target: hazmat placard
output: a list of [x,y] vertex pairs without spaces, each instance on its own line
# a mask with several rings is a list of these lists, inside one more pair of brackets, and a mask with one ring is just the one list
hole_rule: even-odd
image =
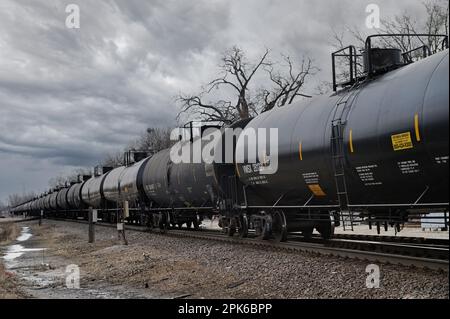
[[315,184],[313,185],[308,185],[309,188],[315,196],[321,197],[326,196],[325,192],[322,189],[319,184]]
[[394,151],[399,151],[413,148],[412,137],[411,139],[411,134],[410,132],[406,132],[404,133],[393,135],[391,136],[392,142],[393,147]]

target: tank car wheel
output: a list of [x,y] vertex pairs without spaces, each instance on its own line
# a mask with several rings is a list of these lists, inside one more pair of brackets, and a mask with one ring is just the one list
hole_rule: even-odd
[[233,237],[236,232],[239,226],[239,221],[238,217],[233,217],[229,219],[229,224],[227,228],[227,232],[228,236]]
[[283,211],[276,211],[271,215],[273,215],[272,220],[272,230],[273,236],[276,242],[283,242],[287,241],[287,224],[285,215]]
[[246,214],[242,214],[244,215],[239,216],[239,227],[238,231],[239,235],[240,238],[244,238],[248,237],[248,219]]
[[257,230],[256,228],[258,239],[263,240],[269,240],[272,234],[272,229],[271,220],[270,220],[266,217],[267,218],[262,218],[260,224],[259,223]]

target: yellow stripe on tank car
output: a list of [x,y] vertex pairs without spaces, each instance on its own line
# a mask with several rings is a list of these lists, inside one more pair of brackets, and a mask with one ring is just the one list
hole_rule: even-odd
[[299,158],[301,162],[303,160],[302,149],[302,142],[299,142]]
[[420,130],[419,125],[419,115],[416,113],[414,118],[415,132],[417,142],[420,142],[421,140]]
[[350,152],[353,153],[354,153],[353,138],[353,132],[351,129],[349,132],[349,142]]

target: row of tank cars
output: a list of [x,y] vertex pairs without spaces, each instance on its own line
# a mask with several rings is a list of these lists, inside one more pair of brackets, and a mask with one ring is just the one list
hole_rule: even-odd
[[[365,216],[371,224],[399,227],[412,216],[433,211],[449,211],[448,185],[449,131],[449,77],[448,38],[444,37],[442,50],[432,55],[427,47],[419,47],[418,52],[424,52],[422,59],[411,59],[411,52],[404,52],[396,48],[371,48],[373,37],[368,37],[364,54],[364,71],[357,72],[356,51],[353,46],[332,54],[333,59],[344,56],[347,49],[351,67],[348,82],[339,83],[334,79],[335,92],[328,96],[322,96],[268,111],[252,119],[238,122],[229,127],[243,129],[233,145],[233,163],[173,163],[168,149],[129,165],[116,168],[41,197],[15,208],[15,212],[43,212],[47,215],[85,217],[87,206],[98,209],[102,219],[114,222],[116,214],[123,202],[128,201],[131,208],[129,221],[163,229],[175,226],[197,227],[203,218],[220,215],[220,225],[230,236],[236,233],[245,238],[250,230],[263,239],[286,240],[288,231],[298,231],[308,238],[315,228],[324,238],[331,238],[337,223],[346,221],[342,216]],[[269,139],[250,142],[249,135],[256,130],[278,128],[278,168],[274,174],[265,174],[264,168],[276,159],[270,155],[248,152],[262,143],[270,151]],[[195,139],[191,138],[177,143],[190,147]],[[244,157],[245,161],[235,161],[239,157]]]

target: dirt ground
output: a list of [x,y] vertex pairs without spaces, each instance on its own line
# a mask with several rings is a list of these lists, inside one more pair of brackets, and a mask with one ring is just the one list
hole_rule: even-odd
[[[19,281],[16,275],[13,272],[6,270],[2,262],[0,260],[0,299],[9,299],[24,298],[28,296],[24,291],[20,289]],[[12,242],[17,236],[19,232],[19,228],[16,223],[8,222],[2,222],[0,225],[0,246],[6,245]]]
[[[96,240],[94,244],[87,244],[87,225],[83,224],[45,220],[40,227],[36,221],[18,224],[20,235],[17,240],[3,245],[0,249],[4,256],[5,275],[12,279],[4,285],[7,292],[11,290],[11,297],[54,298],[395,298],[449,298],[448,272],[431,271],[390,265],[380,265],[381,281],[379,290],[366,288],[366,262],[308,254],[268,251],[244,246],[194,239],[182,239],[158,234],[127,231],[128,247],[118,240],[116,229],[96,226]],[[80,271],[80,289],[73,289],[70,272],[74,264]],[[66,283],[69,277],[69,289]]]

